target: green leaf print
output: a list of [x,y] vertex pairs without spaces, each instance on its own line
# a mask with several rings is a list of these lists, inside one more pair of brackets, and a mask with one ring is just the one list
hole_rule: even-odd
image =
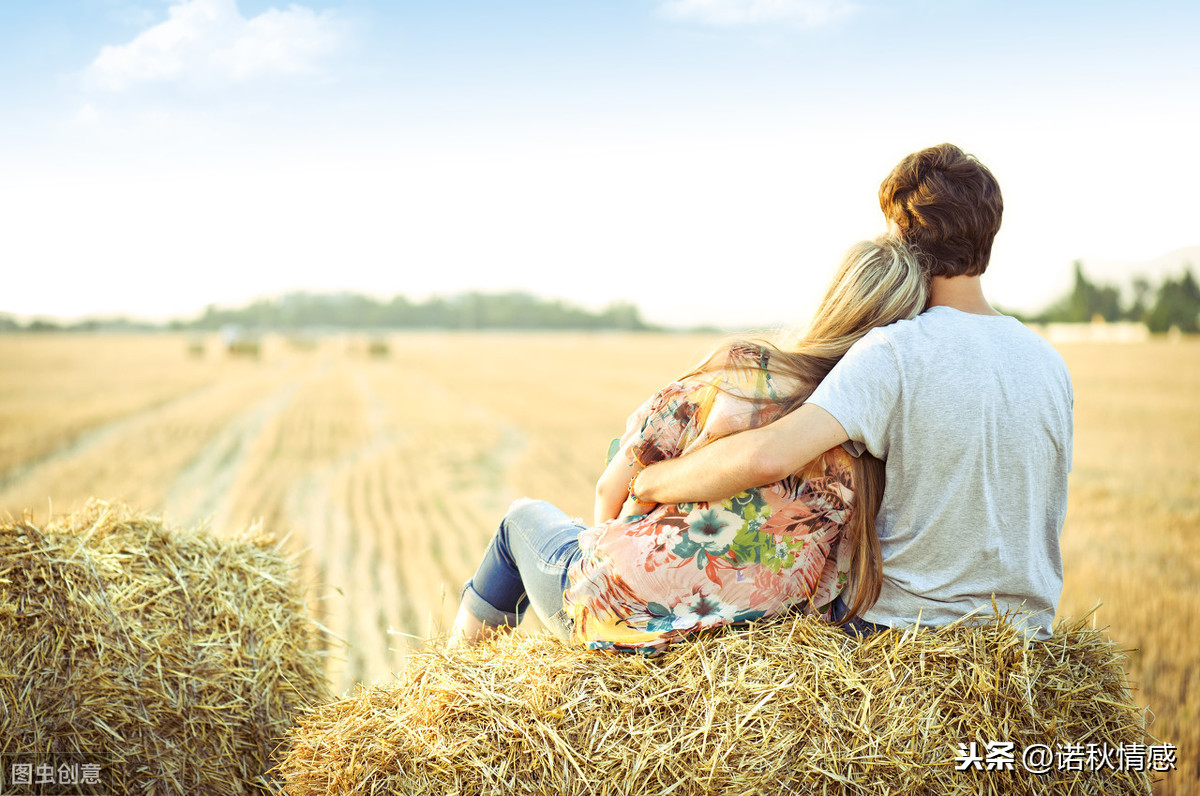
[[774,549],[775,543],[772,538],[761,533],[761,527],[771,515],[771,508],[764,501],[749,501],[742,507],[741,514],[746,521],[731,544],[731,550],[739,563],[765,564]]

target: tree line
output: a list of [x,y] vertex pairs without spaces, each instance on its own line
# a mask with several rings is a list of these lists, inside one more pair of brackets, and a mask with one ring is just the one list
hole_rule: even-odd
[[300,292],[273,298],[258,299],[245,306],[226,308],[210,305],[195,319],[174,319],[164,325],[119,318],[60,323],[36,318],[24,326],[11,317],[0,316],[0,331],[95,331],[168,329],[174,331],[212,331],[231,326],[262,330],[301,331],[324,329],[371,330],[393,329],[654,331],[659,329],[643,320],[637,306],[629,302],[616,302],[594,312],[557,299],[541,298],[525,292],[515,291],[495,294],[473,292],[414,301],[400,294],[386,300],[355,293],[323,294]]
[[[355,293],[322,294],[299,292],[273,298],[262,298],[242,307],[226,308],[210,305],[196,318],[157,324],[122,317],[65,322],[36,319],[23,324],[11,316],[0,314],[0,333],[26,331],[151,331],[165,328],[175,331],[212,331],[234,325],[249,329],[296,331],[323,329],[376,330],[391,329],[660,331],[660,327],[645,323],[633,302],[615,302],[599,311],[590,311],[557,299],[547,299],[519,291],[492,294],[475,292],[415,301],[400,294],[385,300]],[[1073,288],[1038,314],[1004,311],[1028,323],[1088,322],[1100,317],[1106,321],[1132,321],[1145,323],[1152,332],[1165,332],[1174,327],[1189,333],[1200,332],[1200,289],[1189,263],[1178,277],[1167,277],[1155,288],[1145,276],[1133,278],[1128,304],[1118,287],[1089,280],[1080,261],[1074,261]]]
[[1094,282],[1086,276],[1081,261],[1075,261],[1073,284],[1071,290],[1040,313],[1028,316],[1018,315],[1022,320],[1041,323],[1058,322],[1089,322],[1099,317],[1106,321],[1129,321],[1145,323],[1151,332],[1166,332],[1175,326],[1184,332],[1194,333],[1200,331],[1200,288],[1192,272],[1190,264],[1186,265],[1181,276],[1166,278],[1155,288],[1147,278],[1140,276],[1132,279],[1129,303],[1122,301],[1122,291],[1116,286]]

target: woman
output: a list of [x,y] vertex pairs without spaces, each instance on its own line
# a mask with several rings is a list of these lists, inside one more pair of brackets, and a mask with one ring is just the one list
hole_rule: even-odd
[[[799,407],[850,346],[872,328],[919,315],[927,302],[928,284],[912,253],[898,239],[884,237],[851,247],[806,332],[783,346],[737,342],[722,347],[697,368],[654,395],[629,418],[626,431],[596,487],[595,524],[589,529],[548,503],[523,499],[514,503],[496,532],[474,577],[464,587],[454,635],[469,644],[498,629],[517,625],[529,604],[563,640],[590,647],[656,652],[680,637],[704,628],[776,615],[799,607],[834,621],[854,618],[877,599],[881,574],[878,544],[873,525],[883,486],[883,463],[866,456],[856,459],[835,447],[788,479],[741,493],[719,504],[646,505],[636,495],[636,474],[655,461],[684,454],[718,437],[768,423]],[[855,583],[850,600],[840,599],[849,582]]]

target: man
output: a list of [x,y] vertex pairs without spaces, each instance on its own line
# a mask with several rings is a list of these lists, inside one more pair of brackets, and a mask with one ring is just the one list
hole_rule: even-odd
[[891,231],[916,248],[931,279],[930,307],[919,317],[874,330],[853,346],[803,406],[773,424],[721,439],[690,455],[654,465],[641,472],[630,486],[639,500],[665,503],[718,500],[795,472],[825,450],[843,444],[856,456],[866,451],[886,461],[886,485],[876,524],[882,554],[883,582],[879,599],[860,616],[870,626],[940,625],[974,612],[1010,614],[1040,639],[1048,637],[1063,583],[1059,539],[1066,508],[1072,441],[1072,386],[1062,357],[1039,336],[991,307],[980,286],[1003,209],[999,186],[989,169],[954,145],[942,144],[908,155],[882,183],[878,197]]

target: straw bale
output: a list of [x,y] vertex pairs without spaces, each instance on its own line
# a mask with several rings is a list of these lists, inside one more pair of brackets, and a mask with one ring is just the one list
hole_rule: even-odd
[[99,501],[40,528],[29,519],[0,522],[0,750],[6,761],[100,765],[99,782],[105,794],[240,794],[279,790],[268,773],[280,743],[299,709],[329,699],[318,652],[319,634],[308,619],[292,578],[293,566],[271,541],[253,529],[234,540],[221,540],[202,530],[186,532],[165,528],[160,520]]
[[861,641],[805,616],[706,634],[653,658],[570,649],[546,636],[515,636],[465,651],[436,643],[413,655],[391,683],[376,684],[316,709],[298,721],[281,769],[290,796],[325,794],[840,794],[1148,794],[1148,774],[1106,770],[1027,773],[1019,760],[1011,771],[956,771],[959,743],[1012,741],[1018,751],[1029,745],[1146,743],[1143,714],[1131,701],[1120,656],[1103,634],[1079,622],[1059,625],[1052,641],[1030,644],[1006,622],[973,627],[961,623],[934,631],[888,631]]

